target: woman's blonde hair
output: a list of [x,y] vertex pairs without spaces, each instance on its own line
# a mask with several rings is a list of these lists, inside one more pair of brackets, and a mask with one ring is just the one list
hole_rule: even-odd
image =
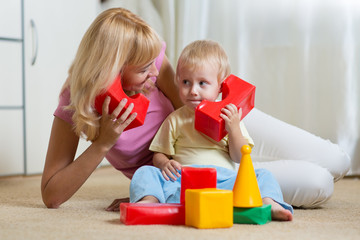
[[211,40],[197,40],[187,45],[183,50],[178,60],[176,71],[176,83],[179,79],[179,74],[182,68],[186,68],[192,70],[190,71],[195,71],[199,68],[203,67],[210,64],[218,69],[218,75],[217,77],[219,82],[222,82],[225,78],[229,76],[231,72],[230,65],[228,57],[226,53],[219,43]]
[[89,140],[93,140],[97,137],[99,130],[99,115],[94,109],[94,102],[97,95],[105,92],[111,84],[118,74],[122,74],[123,66],[140,66],[145,64],[156,58],[160,52],[162,44],[160,39],[156,32],[146,23],[139,17],[128,10],[121,8],[113,8],[102,12],[94,21],[86,32],[80,44],[74,60],[69,70],[69,76],[62,89],[70,88],[70,105],[65,109],[74,111],[72,119],[74,123],[74,130],[78,136],[84,135]]

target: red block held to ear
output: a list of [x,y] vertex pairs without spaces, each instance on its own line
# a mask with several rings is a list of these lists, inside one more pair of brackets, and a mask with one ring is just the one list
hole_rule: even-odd
[[222,101],[218,102],[212,102],[204,100],[199,104],[195,110],[195,129],[203,133],[217,141],[220,141],[228,133],[225,129],[225,121],[220,117],[221,109],[227,105],[231,103],[235,104],[238,109],[242,108],[242,113],[241,120],[252,110],[254,106],[255,92],[255,86],[239,78],[234,75],[231,75],[223,81],[222,86]]
[[131,113],[137,112],[136,118],[134,119],[128,127],[124,129],[124,131],[143,125],[144,123],[148,107],[150,102],[144,95],[139,93],[134,95],[130,97],[125,94],[122,88],[120,74],[118,76],[107,91],[107,92],[96,97],[95,102],[95,108],[99,114],[102,114],[102,106],[106,96],[110,96],[111,100],[109,106],[109,113],[112,113],[113,111],[118,105],[123,98],[125,98],[128,100],[124,108],[118,116],[120,117],[123,113],[128,107],[130,103],[134,103],[134,107]]

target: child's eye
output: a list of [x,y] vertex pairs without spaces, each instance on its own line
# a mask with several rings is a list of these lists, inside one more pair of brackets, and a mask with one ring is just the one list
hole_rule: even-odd
[[184,80],[182,81],[184,85],[188,85],[189,83],[189,81],[188,80]]
[[201,85],[199,86],[203,86],[207,84],[207,82],[203,81],[202,80],[199,84]]

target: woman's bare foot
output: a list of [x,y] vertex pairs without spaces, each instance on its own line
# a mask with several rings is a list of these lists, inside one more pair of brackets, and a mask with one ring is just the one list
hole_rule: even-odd
[[129,202],[129,198],[122,198],[120,199],[116,199],[104,210],[109,211],[117,211],[115,212],[119,211],[119,207],[120,203],[127,203]]
[[159,201],[156,197],[149,195],[142,198],[142,199],[137,202],[138,203],[159,203]]
[[272,199],[270,198],[263,198],[263,203],[266,204],[270,204],[271,206],[271,214],[272,220],[283,221],[292,221],[293,217],[292,213],[288,210],[285,209],[279,204]]

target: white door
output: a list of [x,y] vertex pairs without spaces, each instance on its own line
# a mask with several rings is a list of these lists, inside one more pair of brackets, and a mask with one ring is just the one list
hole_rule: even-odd
[[4,41],[0,41],[0,121],[0,176],[18,174],[24,174],[24,153],[23,148],[24,144],[23,129],[23,113],[22,90],[22,45],[21,41]]
[[98,0],[56,0],[52,1],[44,0],[24,0],[25,56],[25,93],[26,149],[26,166],[25,173],[30,174],[41,173],[43,169],[53,117],[53,113],[57,105],[59,92],[67,76],[67,72],[75,55],[77,48],[84,33],[97,14]]
[[23,148],[24,144],[23,129],[23,100],[22,96],[23,92],[22,81],[22,44],[21,21],[21,0],[5,1],[7,0],[0,0],[0,176],[19,174],[24,174],[24,153]]

